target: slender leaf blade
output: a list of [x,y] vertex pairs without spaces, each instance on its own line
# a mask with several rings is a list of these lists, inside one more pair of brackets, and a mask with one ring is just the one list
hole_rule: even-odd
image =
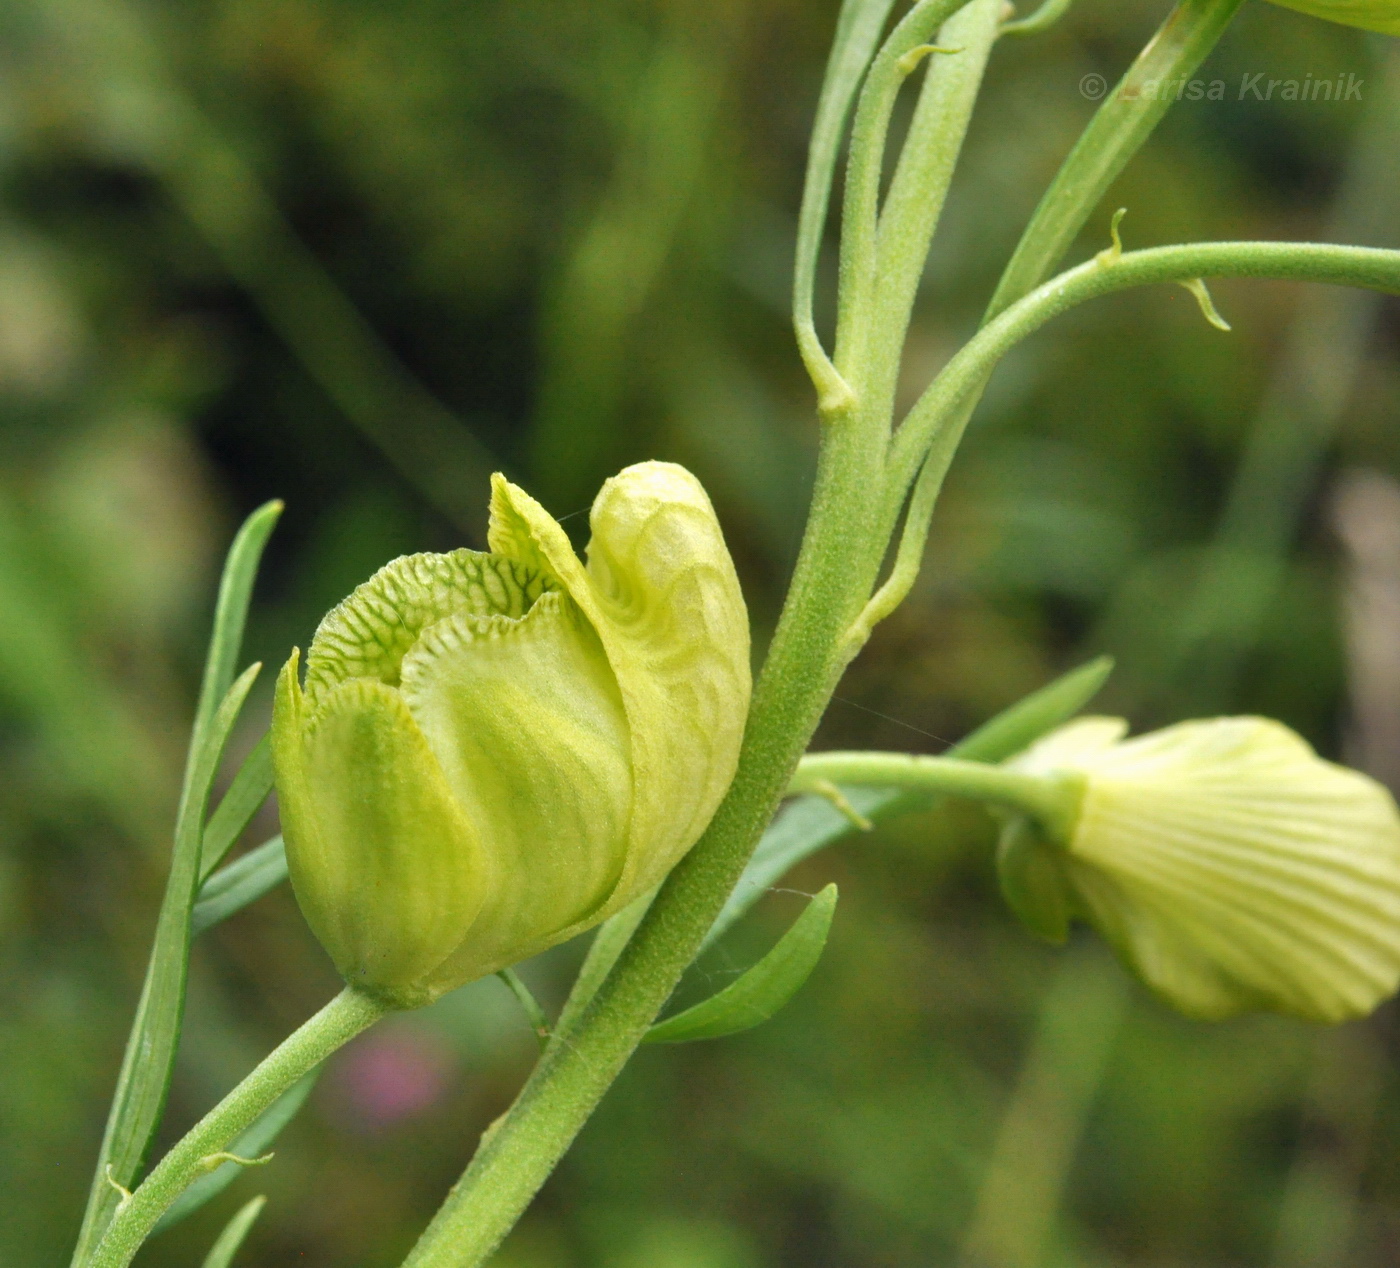
[[1114,667],[1113,657],[1101,656],[1065,674],[999,713],[949,750],[948,756],[987,762],[1001,762],[1021,751],[1050,731],[1064,724],[1083,710],[1102,689]]
[[263,551],[285,505],[279,500],[273,500],[256,509],[245,521],[231,545],[221,580],[190,747],[190,765],[204,742],[216,712],[234,680],[254,584]]
[[266,1203],[266,1196],[258,1196],[243,1206],[229,1221],[204,1260],[203,1268],[228,1268]]
[[811,331],[814,341],[813,311],[816,273],[829,209],[832,187],[845,129],[859,86],[873,57],[894,0],[845,0],[842,6],[813,125],[799,222],[794,281],[794,319],[799,331]]
[[182,1021],[188,962],[190,918],[198,882],[205,821],[211,786],[230,734],[260,666],[254,666],[233,681],[252,588],[262,550],[283,506],[273,501],[253,513],[243,525],[231,546],[222,577],[176,822],[172,860],[144,983],[122,1062],[73,1259],[73,1268],[86,1266],[106,1227],[119,1196],[111,1181],[130,1188],[140,1170],[164,1108]]
[[244,762],[205,828],[201,856],[201,881],[211,875],[266,800],[273,786],[273,772],[270,736],[265,734]]
[[[113,1182],[129,1189],[135,1181],[163,1112],[183,1018],[191,916],[197,882],[202,823],[212,781],[225,745],[261,665],[252,665],[233,685],[209,725],[206,743],[194,759],[177,823],[175,850],[146,976],[112,1104],[99,1175],[90,1200],[95,1229],[105,1228],[118,1195]],[[79,1252],[84,1263],[87,1251],[80,1241]]]
[[191,937],[196,937],[263,896],[286,880],[288,873],[283,837],[278,835],[240,857],[208,878],[201,887],[191,917]]
[[834,914],[838,890],[833,883],[821,891],[769,952],[728,987],[709,998],[651,1027],[643,1041],[649,1043],[678,1043],[717,1038],[747,1030],[771,1018],[795,995],[814,969],[823,952]]

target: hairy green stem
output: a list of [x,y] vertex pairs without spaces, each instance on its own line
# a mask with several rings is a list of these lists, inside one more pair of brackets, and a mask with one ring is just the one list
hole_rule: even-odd
[[800,763],[788,787],[791,794],[822,792],[823,785],[851,785],[900,788],[915,792],[965,798],[990,803],[1031,815],[1056,839],[1065,839],[1076,815],[1081,795],[1076,781],[1027,773],[997,765],[955,758],[896,753],[832,751],[806,755]]
[[[948,18],[938,35],[944,43],[931,56],[927,77],[882,209],[877,210],[878,179],[888,115],[877,114],[871,100],[890,105],[868,84],[853,133],[850,191],[865,172],[864,197],[848,197],[846,233],[843,237],[843,287],[857,277],[870,276],[869,313],[862,325],[862,304],[842,305],[847,318],[845,350],[853,339],[864,346],[864,372],[856,378],[856,405],[871,429],[887,435],[891,425],[905,338],[928,251],[943,209],[1002,16],[1002,0],[974,0]],[[893,530],[897,510],[881,497],[882,520],[873,531],[882,552]],[[863,643],[869,629],[856,622],[857,635],[845,638],[840,654],[848,661]],[[903,76],[911,53],[907,51],[895,63]],[[884,51],[898,50],[898,29]],[[860,269],[863,248],[870,252]]]
[[168,1152],[135,1191],[120,1201],[102,1239],[90,1259],[91,1268],[126,1268],[167,1207],[199,1176],[228,1160],[221,1152],[290,1087],[323,1062],[331,1054],[391,1010],[387,1005],[348,987],[283,1042]]

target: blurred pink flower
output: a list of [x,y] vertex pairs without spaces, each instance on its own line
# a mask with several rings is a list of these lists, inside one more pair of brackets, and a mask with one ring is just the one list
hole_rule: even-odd
[[371,1034],[352,1044],[342,1055],[335,1072],[339,1108],[349,1124],[363,1131],[380,1131],[423,1113],[443,1098],[454,1064],[452,1053],[442,1040],[423,1030],[403,1028]]

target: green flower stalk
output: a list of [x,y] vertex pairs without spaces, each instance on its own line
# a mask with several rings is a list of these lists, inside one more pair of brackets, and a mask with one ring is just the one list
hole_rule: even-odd
[[412,1007],[537,953],[599,922],[658,884],[703,831],[733,777],[751,691],[747,611],[714,511],[697,480],[678,465],[650,462],[628,468],[605,483],[593,505],[587,566],[580,562],[560,525],[532,498],[497,474],[494,480],[487,554],[467,550],[404,557],[386,566],[327,616],[311,642],[303,690],[295,652],[278,680],[273,722],[274,757],[291,881],[308,922],[350,985],[399,1007]]
[[1025,815],[1012,820],[1003,837],[999,861],[1007,898],[1033,930],[1060,941],[1075,916],[1093,924],[1149,986],[1187,1015],[1213,1020],[1256,1009],[1272,1010],[1323,1023],[1366,1015],[1400,986],[1400,815],[1388,790],[1369,777],[1323,760],[1298,736],[1273,720],[1245,717],[1188,722],[1127,741],[1121,719],[1085,718],[1054,731],[1007,765],[1011,771],[1045,778],[1078,795],[1078,810],[1057,835]]
[[1400,35],[1400,0],[1273,0],[1285,7],[1327,20],[1394,35]]

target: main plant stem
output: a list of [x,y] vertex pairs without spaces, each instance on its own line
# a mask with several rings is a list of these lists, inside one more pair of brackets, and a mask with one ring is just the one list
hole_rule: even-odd
[[190,1130],[167,1154],[133,1193],[123,1198],[90,1261],[92,1268],[126,1268],[165,1210],[199,1176],[229,1160],[222,1152],[282,1094],[339,1048],[388,1012],[389,1007],[351,988],[345,989],[266,1057],[233,1091]]
[[[517,1220],[621,1069],[694,956],[780,799],[860,635],[856,622],[874,584],[904,490],[891,488],[885,468],[888,419],[872,400],[871,384],[849,357],[838,357],[843,373],[833,376],[841,391],[822,390],[826,429],[807,535],[782,618],[757,686],[736,780],[703,837],[671,875],[613,969],[585,1007],[567,1015],[512,1110],[484,1137],[475,1158],[405,1262],[404,1268],[473,1268],[485,1261]],[[1086,176],[1058,187],[1055,208],[1041,208],[1009,283],[1010,299],[1031,288],[1084,220],[1106,184],[1162,113],[1152,108],[1116,110],[1068,168]],[[843,348],[868,347],[870,308],[868,301],[877,256],[869,197],[843,233]],[[1145,59],[1178,67],[1197,64],[1242,0],[1183,0],[1169,24],[1166,56]],[[858,112],[852,139],[852,172],[879,171],[884,110]],[[974,92],[981,66],[966,58],[963,69]],[[946,139],[941,167],[956,155]]]
[[858,415],[828,419],[811,519],[787,604],[756,688],[736,779],[705,834],[667,880],[638,931],[588,1006],[557,1034],[510,1112],[484,1138],[475,1158],[405,1262],[405,1268],[465,1268],[483,1263],[512,1227],[624,1065],[696,953],[783,794],[845,665],[839,656],[847,630],[875,579],[880,551],[871,531],[877,500],[863,494],[878,478],[884,435]]

